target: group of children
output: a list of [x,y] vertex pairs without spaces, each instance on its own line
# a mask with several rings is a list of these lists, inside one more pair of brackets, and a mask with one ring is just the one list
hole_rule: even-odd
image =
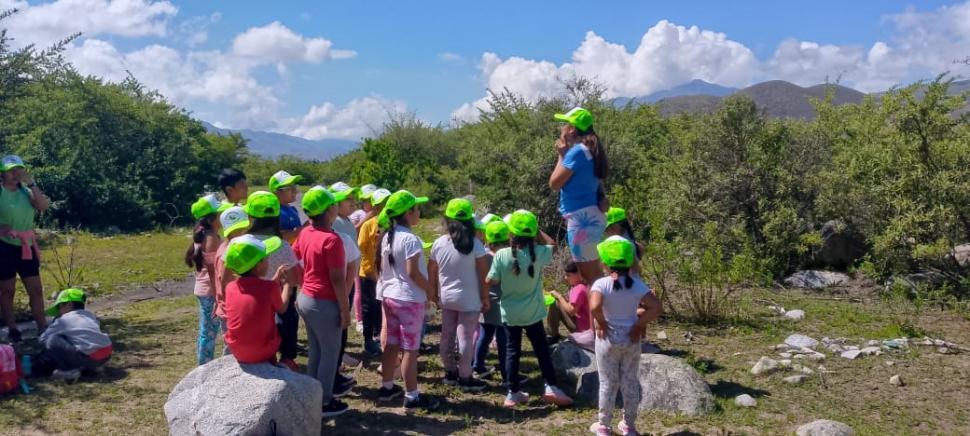
[[[226,169],[218,179],[226,200],[210,195],[200,198],[191,208],[198,222],[185,261],[196,270],[196,288],[200,310],[198,360],[200,365],[213,358],[216,335],[223,330],[227,348],[241,364],[275,362],[296,370],[298,315],[305,321],[308,343],[307,374],[316,378],[323,388],[323,417],[335,416],[349,409],[339,398],[349,392],[357,381],[340,373],[353,301],[357,303],[364,354],[381,359],[378,399],[387,402],[404,396],[404,408],[434,409],[438,402],[419,392],[417,363],[431,305],[441,308],[440,357],[446,373],[442,382],[468,392],[482,391],[493,370],[485,363],[493,338],[497,344],[502,379],[508,390],[503,406],[511,408],[529,401],[520,372],[523,332],[530,342],[545,384],[541,399],[562,407],[574,402],[559,386],[549,347],[563,322],[573,334],[570,338],[595,352],[600,378],[599,418],[589,429],[596,434],[608,434],[617,389],[623,392],[625,411],[619,430],[633,435],[639,394],[637,375],[641,340],[646,324],[660,316],[660,303],[639,277],[639,251],[623,209],[607,207],[599,188],[573,183],[584,177],[594,182],[605,174],[605,156],[592,129],[592,116],[579,107],[558,118],[566,122],[557,147],[561,157],[549,186],[562,190],[562,210],[569,229],[569,248],[574,261],[565,267],[570,293],[543,292],[543,270],[552,263],[557,242],[540,230],[537,216],[522,209],[501,218],[490,213],[478,220],[473,203],[464,197],[450,200],[443,211],[445,233],[427,246],[413,230],[421,218],[420,206],[429,200],[403,190],[392,193],[370,184],[357,189],[342,182],[307,189],[300,203],[308,222],[304,223],[293,205],[301,177],[279,171],[269,179],[269,190],[249,193],[244,174]],[[395,377],[403,377],[404,387],[395,384]]]

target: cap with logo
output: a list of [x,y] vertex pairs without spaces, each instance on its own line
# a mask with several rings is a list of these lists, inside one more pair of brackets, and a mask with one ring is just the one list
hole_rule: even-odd
[[46,313],[51,316],[57,316],[59,313],[59,305],[70,302],[72,303],[76,302],[80,303],[84,303],[87,297],[83,290],[76,288],[71,288],[60,291],[53,305],[46,310]]
[[379,188],[370,195],[370,199],[372,206],[377,206],[381,204],[388,198],[393,194],[388,190],[383,188]]
[[303,177],[299,175],[292,175],[285,171],[281,170],[273,174],[268,181],[268,186],[270,191],[274,192],[279,189],[291,186],[296,184],[303,180]]
[[248,229],[250,226],[249,216],[243,208],[239,206],[232,206],[221,213],[220,218],[220,222],[222,226],[222,231],[223,237],[229,237],[229,235],[235,231],[242,229]]
[[26,167],[23,161],[19,156],[15,155],[8,155],[3,157],[0,163],[2,163],[2,167],[0,167],[0,172],[4,172],[9,171],[15,168],[26,168]]
[[367,184],[359,188],[358,199],[363,200],[368,200],[372,197],[370,196],[379,188],[375,185],[371,184]]
[[301,206],[308,217],[314,217],[325,212],[332,206],[337,203],[333,193],[323,186],[318,185],[311,188],[304,193],[301,202]]
[[278,237],[272,237],[265,240],[261,240],[253,235],[244,235],[230,240],[225,254],[224,261],[227,268],[240,275],[247,273],[264,259],[282,246],[282,240]]
[[265,191],[256,191],[249,195],[246,202],[245,210],[248,215],[254,218],[267,218],[278,217],[280,214],[280,202],[278,198],[275,194]]
[[199,198],[196,202],[192,204],[191,209],[192,216],[197,220],[209,215],[223,212],[232,206],[226,203],[221,202],[215,194],[209,194]]
[[356,188],[352,187],[346,183],[342,182],[337,182],[330,186],[330,191],[332,192],[336,202],[341,202],[349,198],[359,190]]

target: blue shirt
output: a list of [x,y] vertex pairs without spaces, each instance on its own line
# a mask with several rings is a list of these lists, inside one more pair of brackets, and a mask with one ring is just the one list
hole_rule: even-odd
[[281,205],[280,210],[280,228],[284,231],[288,231],[300,228],[302,225],[299,213],[297,209],[290,205]]
[[565,153],[562,162],[563,166],[571,171],[572,175],[560,191],[560,201],[559,212],[564,214],[588,207],[598,205],[597,194],[600,182],[595,176],[593,156],[586,146],[582,144],[576,144]]

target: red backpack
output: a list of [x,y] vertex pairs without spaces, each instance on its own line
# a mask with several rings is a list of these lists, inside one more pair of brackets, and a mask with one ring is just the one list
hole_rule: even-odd
[[18,390],[20,386],[20,382],[22,378],[22,371],[19,360],[17,359],[15,350],[12,346],[5,344],[0,344],[0,395],[12,393]]

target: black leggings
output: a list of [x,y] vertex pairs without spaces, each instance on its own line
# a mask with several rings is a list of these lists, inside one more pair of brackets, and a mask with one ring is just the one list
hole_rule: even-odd
[[522,335],[523,329],[531,344],[535,355],[538,361],[542,376],[546,384],[550,386],[556,386],[557,382],[554,368],[546,339],[542,320],[528,326],[505,326],[507,334],[506,373],[508,387],[510,392],[518,392],[520,388],[519,368],[522,351]]
[[292,291],[289,301],[285,302],[287,309],[283,314],[279,316],[281,323],[277,325],[281,340],[279,348],[281,359],[296,359],[298,352],[298,347],[297,343],[299,326],[299,315],[296,309],[295,300],[299,290],[295,287]]
[[381,301],[376,299],[376,290],[377,282],[369,278],[360,277],[361,297],[360,301],[363,321],[363,335],[365,342],[370,342],[379,337],[382,326],[382,308]]

